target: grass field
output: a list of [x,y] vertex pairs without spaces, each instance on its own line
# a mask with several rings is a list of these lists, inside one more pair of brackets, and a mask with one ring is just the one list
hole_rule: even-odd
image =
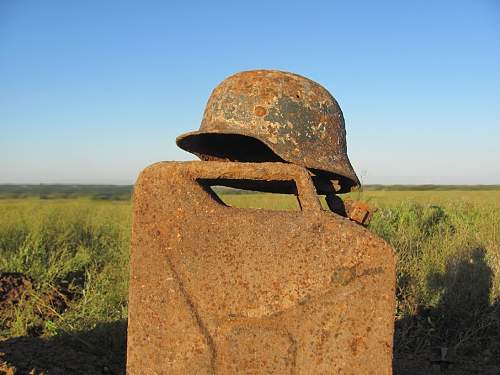
[[[389,242],[398,254],[396,330],[395,351],[417,353],[441,347],[451,348],[458,355],[500,358],[500,190],[470,191],[373,191],[350,194],[352,198],[370,202],[379,208],[369,228]],[[91,337],[80,334],[125,320],[127,316],[128,249],[131,218],[131,206],[128,200],[99,200],[86,198],[48,199],[30,197],[19,199],[0,199],[0,272],[21,272],[33,280],[34,288],[0,317],[0,337],[5,339],[17,336],[77,336],[88,346],[96,349]],[[226,202],[242,207],[263,206],[276,209],[293,207],[293,198],[262,194],[227,194],[222,197]],[[46,298],[61,285],[72,292],[66,295],[64,309],[54,307],[52,298]],[[124,347],[123,337],[117,339],[108,334],[103,348]]]

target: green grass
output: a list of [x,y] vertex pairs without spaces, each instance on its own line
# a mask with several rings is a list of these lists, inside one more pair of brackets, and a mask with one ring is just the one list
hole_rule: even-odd
[[[394,247],[398,256],[397,289],[398,305],[395,313],[397,321],[396,348],[402,351],[421,351],[433,346],[453,347],[464,353],[472,353],[486,346],[500,355],[500,240],[500,191],[371,191],[351,194],[351,198],[367,201],[379,207],[369,229],[380,235]],[[18,305],[14,320],[0,332],[0,336],[9,337],[37,332],[47,336],[91,330],[100,325],[126,319],[129,238],[131,206],[129,201],[105,201],[86,198],[72,199],[4,199],[0,201],[0,272],[21,272],[32,277],[39,285],[37,292],[41,296],[63,280],[81,274],[85,282],[75,286],[78,296],[64,313],[42,316],[38,313],[42,298],[28,298]],[[294,198],[287,196],[244,194],[223,196],[225,202],[247,207],[264,206],[276,209],[293,208]]]
[[[20,272],[31,277],[37,282],[39,295],[25,300],[17,308],[17,316],[10,328],[0,333],[3,336],[25,335],[35,329],[49,335],[64,331],[81,330],[93,328],[97,323],[119,320],[126,317],[126,305],[130,216],[130,202],[98,202],[82,199],[61,201],[61,200],[18,199],[0,201],[0,271],[5,272]],[[50,309],[50,306],[44,306],[43,294],[50,291],[62,280],[72,277],[77,274],[86,281],[76,290],[80,297],[71,302],[70,308],[63,314],[52,314],[51,321],[43,321],[36,312],[41,309]]]

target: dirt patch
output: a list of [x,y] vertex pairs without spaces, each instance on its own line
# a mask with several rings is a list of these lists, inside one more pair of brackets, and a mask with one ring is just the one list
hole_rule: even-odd
[[27,277],[20,273],[0,273],[0,308],[10,305],[15,304],[20,300],[25,292],[33,289],[33,283],[31,279]]
[[34,293],[34,287],[32,279],[20,273],[0,273],[0,330],[8,329],[15,317],[17,306],[24,300],[28,298]]
[[[29,305],[33,310],[33,314],[42,322],[60,315],[67,309],[71,301],[78,298],[79,294],[78,290],[80,281],[75,274],[60,280],[53,285],[41,285],[28,276],[21,273],[0,273],[0,332],[9,329],[15,320],[19,309],[25,308]],[[35,324],[30,329],[29,335],[33,336],[38,336],[42,333],[42,329]]]

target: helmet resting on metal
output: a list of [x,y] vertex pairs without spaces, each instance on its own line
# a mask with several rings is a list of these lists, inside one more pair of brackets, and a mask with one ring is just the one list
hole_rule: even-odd
[[342,112],[337,102],[327,90],[316,82],[292,73],[269,70],[256,70],[238,73],[224,80],[214,89],[207,103],[199,131],[189,132],[178,137],[176,141],[178,146],[197,155],[203,160],[226,160],[246,162],[283,161],[303,166],[307,168],[317,175],[332,180],[337,180],[340,187],[339,192],[346,192],[359,185],[359,181],[350,163],[347,154],[345,125]]

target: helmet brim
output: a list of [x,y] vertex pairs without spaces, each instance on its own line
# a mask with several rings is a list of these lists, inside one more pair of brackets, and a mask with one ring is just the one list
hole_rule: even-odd
[[[215,131],[203,131],[199,130],[185,133],[176,138],[176,143],[181,149],[194,154],[203,160],[223,160],[245,162],[291,162],[280,155],[275,149],[272,144],[268,144],[259,139],[251,136],[238,133]],[[338,180],[340,189],[337,193],[346,193],[352,191],[353,188],[360,186],[359,180],[349,164],[349,168],[342,170],[326,170],[323,168],[312,168],[302,165],[310,170],[315,174],[328,180]]]

